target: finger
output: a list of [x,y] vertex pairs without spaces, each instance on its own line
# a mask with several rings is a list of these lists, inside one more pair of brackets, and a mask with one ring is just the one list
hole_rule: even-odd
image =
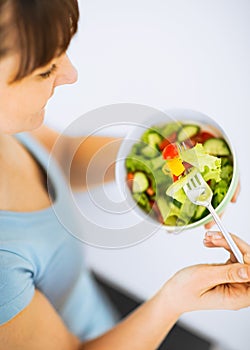
[[[216,247],[221,247],[232,253],[232,252],[227,242],[221,233],[222,232],[214,231],[210,231],[206,233],[204,241],[204,245],[211,248]],[[232,234],[231,233],[232,238],[243,254],[245,263],[250,264],[250,245],[248,244],[237,236]]]
[[239,195],[241,189],[240,182],[241,181],[239,181],[234,194],[231,200],[231,202],[235,203],[236,202]]
[[[230,257],[226,262],[226,264],[232,263],[236,263],[237,261],[237,260],[234,255],[230,250],[225,247],[224,248],[230,253]],[[217,247],[218,249],[218,246],[214,245],[212,242],[208,241],[207,242],[205,238],[204,240],[204,245],[208,248],[213,248]],[[246,259],[243,260],[247,263]]]
[[[230,257],[226,262],[226,264],[232,263],[236,263],[237,261],[237,260],[234,255],[229,248],[227,243],[223,237],[222,236],[221,241],[226,244],[222,245],[224,244],[219,245],[215,245],[212,240],[206,240],[208,239],[204,238],[203,242],[206,247],[209,248],[216,248],[221,247],[225,249],[230,253]],[[218,239],[215,240],[218,241]],[[246,260],[245,262],[247,263]]]
[[214,287],[217,285],[229,283],[244,283],[250,281],[250,265],[244,265],[237,263],[234,264],[218,265],[202,265],[201,267],[202,271],[199,271],[200,277],[200,281],[202,281],[205,289]]
[[[220,247],[220,246],[226,249],[230,250],[230,248],[222,233],[219,231],[207,231],[205,235],[205,240],[211,242],[215,246]],[[243,254],[244,252],[245,254],[250,252],[250,245],[237,236],[233,234],[230,234],[234,241],[238,246]]]
[[230,252],[231,252],[230,248],[227,242],[221,233],[222,232],[216,231],[209,231],[205,233],[204,244],[208,247],[214,248],[215,247],[223,248]]

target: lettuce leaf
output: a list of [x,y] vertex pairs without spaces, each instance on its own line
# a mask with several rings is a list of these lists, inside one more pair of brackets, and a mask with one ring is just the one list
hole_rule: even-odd
[[197,168],[201,173],[205,172],[205,167],[206,167],[210,170],[219,170],[220,172],[221,163],[221,159],[217,157],[210,155],[206,153],[202,144],[198,143],[193,148],[186,150],[181,151],[181,156],[182,160],[192,165]]
[[221,159],[217,157],[207,154],[204,149],[203,145],[198,143],[193,148],[186,150],[181,151],[181,156],[182,160],[192,165],[198,169],[202,175],[206,182],[212,179],[213,179],[217,182],[221,180],[220,174],[221,172]]
[[202,144],[197,143],[193,148],[181,151],[181,156],[182,160],[194,166],[189,173],[181,178],[175,182],[167,189],[166,194],[177,200],[182,203],[187,199],[186,195],[183,190],[183,186],[188,182],[189,178],[193,176],[194,172],[198,170],[206,181],[213,180],[217,183],[221,180],[220,173],[221,175],[221,159],[217,157],[207,154],[204,149]]

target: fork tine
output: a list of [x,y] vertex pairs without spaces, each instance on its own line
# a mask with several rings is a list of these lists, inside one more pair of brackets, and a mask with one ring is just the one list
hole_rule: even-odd
[[204,181],[204,179],[201,174],[201,173],[198,172],[196,175],[200,182],[201,185]]
[[197,186],[195,181],[195,177],[192,177],[189,181],[189,182],[192,186],[194,188],[198,187]]
[[202,185],[202,183],[199,177],[198,178],[198,174],[196,174],[190,178],[188,182],[189,186],[189,188],[190,190],[195,189],[200,186]]

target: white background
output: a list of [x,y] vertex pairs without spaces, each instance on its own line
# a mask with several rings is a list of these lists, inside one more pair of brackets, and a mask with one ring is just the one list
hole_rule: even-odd
[[[70,48],[69,53],[79,72],[79,81],[74,85],[59,88],[47,108],[46,123],[61,131],[72,121],[88,111],[106,105],[123,102],[144,104],[161,109],[176,107],[196,109],[212,117],[223,127],[234,145],[238,156],[242,189],[237,204],[230,204],[223,218],[224,222],[228,228],[250,242],[249,225],[249,201],[250,195],[249,176],[250,172],[249,161],[250,69],[250,26],[249,22],[250,4],[247,0],[80,0],[81,16],[79,31]],[[139,244],[129,248],[113,250],[87,247],[88,259],[91,267],[114,283],[141,299],[145,299],[152,295],[175,271],[187,265],[206,262],[221,262],[227,257],[223,251],[205,249],[202,244],[204,229],[200,228],[177,235],[171,235],[159,230],[154,236]],[[250,350],[250,334],[249,329],[250,309],[236,312],[222,311],[197,312],[184,315],[181,320],[185,325],[218,342],[230,350]],[[95,208],[89,200],[88,196],[83,196],[81,202],[95,212]],[[115,196],[117,191],[115,184],[110,184],[107,189]],[[87,124],[85,129],[78,131],[84,134],[88,128]],[[127,215],[124,220],[130,220]]]

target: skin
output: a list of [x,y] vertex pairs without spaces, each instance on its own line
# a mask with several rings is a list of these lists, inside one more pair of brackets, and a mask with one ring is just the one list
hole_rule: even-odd
[[[234,237],[244,255],[245,264],[234,263],[233,257],[223,265],[200,265],[184,268],[167,281],[155,295],[110,331],[91,341],[82,343],[68,330],[55,310],[46,297],[37,289],[31,302],[26,308],[10,321],[0,327],[0,344],[4,349],[19,350],[43,349],[54,350],[101,350],[116,349],[149,350],[156,349],[181,315],[185,312],[208,309],[231,309],[236,310],[250,305],[250,271],[249,260],[250,248],[248,244]],[[47,66],[37,70],[19,82],[12,85],[8,84],[15,71],[17,56],[8,57],[0,62],[0,167],[6,171],[0,173],[0,202],[2,207],[7,206],[8,210],[31,211],[49,205],[41,171],[36,162],[15,140],[11,134],[22,131],[29,131],[43,143],[49,150],[53,147],[57,134],[42,125],[45,106],[57,86],[76,82],[76,72],[66,55],[62,55],[54,60]],[[79,148],[72,171],[79,169],[78,165],[82,167],[83,153],[85,157],[84,166],[86,166],[96,150],[113,140],[109,138],[96,138]],[[223,238],[215,239],[214,235],[206,235],[204,244],[208,247],[222,247],[229,250]],[[62,154],[67,155],[66,150],[80,140],[65,136],[62,140],[62,152],[58,151],[58,159],[62,160]],[[47,79],[41,79],[41,75],[54,64],[59,67]],[[115,151],[109,155],[107,164],[101,164],[100,169],[104,170],[114,161]],[[32,191],[29,195],[31,179],[33,182]],[[20,195],[12,195],[12,191]],[[35,200],[33,193],[37,193]],[[18,170],[19,177],[15,176]],[[76,176],[75,183],[79,182]]]
[[[11,134],[22,131],[30,131],[39,127],[43,122],[45,111],[45,107],[48,101],[53,94],[56,87],[61,85],[74,83],[77,79],[77,73],[67,56],[65,54],[55,59],[47,65],[36,70],[29,76],[24,78],[21,82],[10,84],[8,83],[13,76],[18,60],[18,56],[10,56],[0,62],[0,73],[1,77],[0,84],[0,130],[2,133]],[[49,71],[54,64],[57,66],[56,73],[52,73],[49,78],[43,78],[39,75]]]

